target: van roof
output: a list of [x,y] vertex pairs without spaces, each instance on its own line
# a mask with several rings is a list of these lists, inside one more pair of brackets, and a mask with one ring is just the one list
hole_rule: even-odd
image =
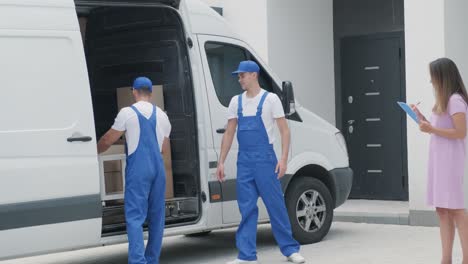
[[182,16],[187,31],[196,34],[203,34],[223,36],[234,38],[238,38],[238,36],[224,18],[205,3],[199,0],[132,0],[134,1],[126,0],[73,0],[79,9],[78,10],[85,11],[87,7],[107,5],[117,6],[120,5],[125,5],[129,6],[138,5],[140,6],[160,4],[170,6],[177,9]]
[[[240,39],[232,28],[223,17],[205,3],[199,0],[43,0],[39,1],[35,0],[0,0],[0,29],[35,30],[79,30],[76,15],[75,5],[79,7],[78,11],[85,11],[93,6],[106,5],[153,5],[157,4],[169,6],[175,9],[180,13],[187,31],[194,34],[201,34],[214,35]],[[22,20],[12,19],[16,12],[27,18]],[[40,7],[51,7],[51,9],[45,9]]]
[[214,35],[240,39],[237,33],[233,29],[229,23],[218,13],[212,8],[205,3],[199,0],[182,0],[182,3],[180,9],[181,14],[187,13],[190,22],[184,24],[189,32],[196,34],[201,34]]
[[179,8],[180,2],[182,0],[139,0],[135,1],[127,0],[74,0],[75,4],[78,5],[110,5],[108,4],[117,5],[129,5],[134,4],[136,3],[140,5],[149,4],[156,4],[158,3],[168,5],[177,9]]

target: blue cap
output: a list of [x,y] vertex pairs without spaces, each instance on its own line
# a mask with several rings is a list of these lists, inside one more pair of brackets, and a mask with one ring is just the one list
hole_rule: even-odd
[[257,63],[253,61],[249,60],[245,61],[241,61],[236,71],[232,72],[232,75],[236,75],[240,73],[247,72],[256,72],[258,73],[260,69]]
[[135,79],[133,84],[133,88],[137,90],[143,88],[148,88],[151,93],[152,91],[152,83],[150,79],[146,77],[139,77]]

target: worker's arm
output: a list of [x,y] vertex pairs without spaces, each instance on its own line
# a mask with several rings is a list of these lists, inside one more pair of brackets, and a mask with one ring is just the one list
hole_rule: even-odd
[[169,153],[170,151],[170,145],[169,138],[165,137],[164,138],[162,146],[162,151],[160,151],[164,154]]
[[109,147],[113,144],[123,135],[125,131],[120,131],[113,129],[109,129],[100,139],[97,144],[98,154],[104,152],[109,149]]
[[236,119],[238,118],[231,118],[233,119],[229,119],[226,130],[223,136],[222,140],[220,158],[219,160],[216,174],[219,181],[223,182],[225,178],[224,171],[224,163],[226,159],[228,153],[231,147],[236,130],[238,120]]
[[282,153],[275,170],[276,173],[278,173],[278,178],[279,178],[283,177],[286,171],[287,167],[288,157],[290,142],[290,131],[285,117],[280,117],[282,118],[277,118],[276,120],[279,130],[281,136],[282,148]]

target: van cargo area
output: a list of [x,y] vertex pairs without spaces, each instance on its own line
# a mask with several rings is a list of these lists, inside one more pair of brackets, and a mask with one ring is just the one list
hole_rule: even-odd
[[[166,192],[166,226],[175,226],[193,223],[199,218],[201,205],[198,144],[195,107],[189,62],[183,28],[179,15],[175,10],[167,6],[159,5],[141,7],[135,6],[116,6],[78,5],[77,10],[84,43],[92,96],[96,135],[98,139],[111,127],[118,112],[123,107],[130,106],[133,102],[130,87],[134,78],[142,75],[151,78],[154,85],[153,102],[166,112],[170,120],[172,127],[170,138],[170,150],[163,154],[166,170],[167,187]],[[101,194],[103,209],[102,235],[107,236],[125,232],[125,223],[123,198],[125,163],[124,138],[107,152],[100,155]]]

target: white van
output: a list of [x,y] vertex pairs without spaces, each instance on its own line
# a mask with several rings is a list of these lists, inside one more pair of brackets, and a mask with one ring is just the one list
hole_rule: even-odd
[[[107,177],[102,165],[107,156],[97,156],[96,141],[111,125],[118,111],[118,88],[129,86],[137,75],[147,75],[161,90],[165,109],[172,123],[171,144],[171,192],[166,201],[166,235],[205,235],[214,230],[239,225],[240,219],[235,192],[237,141],[233,145],[226,166],[227,181],[220,185],[215,176],[222,135],[226,124],[227,105],[231,97],[242,92],[238,82],[230,74],[241,60],[249,59],[257,61],[261,67],[261,84],[263,88],[278,95],[283,101],[292,136],[290,158],[286,175],[282,180],[286,202],[295,238],[302,243],[313,243],[321,240],[328,233],[333,217],[333,210],[347,200],[352,184],[352,171],[349,167],[346,144],[337,129],[294,101],[291,82],[281,82],[249,45],[236,35],[222,17],[206,5],[197,0],[1,0],[0,5],[0,82],[2,86],[0,136],[0,259],[82,248],[123,242],[127,241],[121,193],[114,197],[107,192],[108,179],[116,179]],[[264,205],[259,201],[259,223],[269,222]],[[278,154],[281,145],[278,140],[275,146]]]

